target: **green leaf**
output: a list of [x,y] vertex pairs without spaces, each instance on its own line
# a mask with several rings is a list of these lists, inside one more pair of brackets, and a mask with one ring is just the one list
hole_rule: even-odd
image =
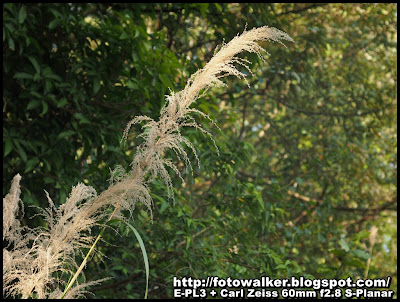
[[357,257],[364,260],[367,260],[371,258],[370,254],[368,252],[358,249],[354,249],[356,250],[352,250],[351,253],[352,254]]
[[59,19],[62,18],[62,14],[60,12],[53,8],[48,9],[51,11],[55,18]]
[[144,50],[145,51],[147,52],[151,50],[151,43],[149,41],[145,40],[144,39],[140,45],[141,46],[143,46]]
[[173,88],[173,85],[168,76],[164,74],[159,74],[159,78],[163,84],[164,86],[168,87]]
[[51,91],[52,85],[52,81],[51,81],[47,79],[45,81],[45,94],[46,94]]
[[10,36],[9,41],[9,47],[11,50],[15,50],[15,46],[14,41]]
[[60,108],[64,107],[64,106],[68,103],[66,98],[64,97],[62,98],[61,98],[57,104],[57,107]]
[[75,113],[74,116],[77,120],[78,119],[81,124],[88,124],[91,122],[81,113]]
[[265,204],[263,199],[262,196],[261,192],[255,192],[257,199],[260,205],[262,210],[264,211],[265,209]]
[[6,140],[5,145],[3,157],[5,157],[11,152],[12,148],[13,145],[11,140]]
[[119,39],[124,40],[129,38],[129,37],[126,32],[122,32],[122,33],[119,38]]
[[40,100],[34,99],[30,101],[27,106],[27,110],[31,110],[36,108],[39,107],[40,103],[41,104]]
[[115,270],[122,271],[125,275],[126,276],[128,275],[128,271],[126,267],[127,266],[121,265],[117,265],[113,266],[114,271]]
[[57,139],[60,139],[68,137],[76,133],[75,131],[71,130],[67,130],[65,131],[60,133],[57,137]]
[[27,142],[26,146],[36,154],[38,153],[38,151],[37,147],[35,143],[35,141],[27,141]]
[[168,202],[165,200],[163,200],[161,204],[160,213],[163,213],[169,206]]
[[27,16],[26,6],[22,6],[19,12],[18,17],[18,21],[21,25],[23,23]]
[[132,51],[132,58],[133,62],[137,62],[139,59],[138,55],[137,55],[136,51]]
[[42,100],[42,105],[43,109],[41,114],[43,115],[47,113],[48,109],[48,105],[47,102],[43,101]]
[[46,176],[43,178],[45,184],[52,183],[56,182],[55,181],[53,178]]
[[191,238],[192,237],[188,236],[186,238],[186,251],[190,246],[191,242]]
[[33,158],[27,161],[26,166],[24,173],[26,173],[34,169],[35,166],[39,163],[39,159],[36,157],[34,158]]
[[52,30],[58,25],[58,21],[59,20],[56,19],[52,20],[49,24],[49,29]]
[[364,262],[357,258],[352,258],[350,259],[344,259],[343,261],[343,265],[346,266],[354,267],[359,268],[365,268],[365,262]]
[[97,94],[100,88],[100,79],[96,77],[93,82],[93,94]]
[[[4,23],[4,25],[11,35],[12,34],[15,32],[15,27],[10,23]],[[16,22],[12,22],[15,24],[16,24]]]
[[[47,171],[51,171],[51,166],[49,162],[45,159],[43,157],[43,161],[46,166],[47,170]],[[54,183],[54,180],[53,181]]]
[[74,129],[77,130],[78,130],[78,123],[74,120],[72,120],[71,123]]
[[166,210],[165,209],[169,207],[169,203],[162,197],[153,193],[151,193],[152,198],[155,199],[159,200],[161,202],[160,213],[162,213]]
[[33,76],[32,75],[25,72],[18,72],[14,74],[13,78],[16,79],[33,79]]
[[286,269],[286,264],[280,264],[276,266],[275,269]]
[[139,36],[140,32],[138,28],[136,28],[135,31],[134,38],[137,38]]
[[62,78],[59,76],[55,74],[51,73],[48,74],[44,77],[47,78],[53,79],[59,82],[62,82]]
[[37,73],[36,72],[33,78],[34,83],[35,82],[39,82],[40,78],[41,78],[39,74]]
[[214,3],[215,7],[217,8],[218,12],[222,12],[222,8],[218,3]]
[[131,80],[130,79],[127,83],[127,87],[131,89],[138,89],[138,85]]
[[30,56],[28,56],[28,58],[34,67],[37,73],[40,75],[40,67],[37,61],[34,57]]
[[348,252],[350,249],[346,241],[342,238],[339,242],[339,244],[344,251]]
[[21,146],[20,146],[19,142],[14,140],[14,143],[17,149],[17,151],[21,158],[24,162],[27,162],[27,156],[25,152]]
[[207,15],[209,3],[199,3],[199,7],[201,14],[204,20],[205,19],[207,18]]
[[303,179],[299,178],[301,177],[296,177],[296,181],[297,181],[299,186],[301,186],[302,185]]

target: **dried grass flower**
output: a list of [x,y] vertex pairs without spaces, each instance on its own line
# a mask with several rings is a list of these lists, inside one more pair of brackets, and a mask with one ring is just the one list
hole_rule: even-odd
[[[40,211],[47,224],[47,228],[41,227],[31,229],[21,226],[17,217],[19,210],[23,211],[23,205],[20,201],[20,184],[21,176],[17,173],[12,182],[10,191],[3,200],[3,240],[8,244],[3,250],[3,296],[46,298],[60,297],[64,285],[63,274],[72,275],[77,268],[76,255],[82,253],[82,249],[90,247],[94,240],[89,231],[107,216],[106,208],[114,208],[113,214],[118,215],[123,210],[133,211],[137,202],[144,204],[151,213],[153,203],[149,190],[149,185],[155,178],[160,177],[166,185],[168,195],[173,199],[173,184],[168,170],[173,170],[184,181],[181,172],[171,159],[163,157],[168,149],[173,151],[179,159],[185,163],[188,170],[193,170],[186,149],[191,149],[200,167],[199,159],[194,146],[189,139],[183,136],[180,130],[184,127],[193,127],[211,138],[218,153],[218,148],[210,133],[206,130],[193,118],[192,114],[197,114],[212,121],[206,114],[190,106],[211,88],[226,86],[222,78],[232,75],[245,80],[248,85],[246,74],[236,68],[242,65],[251,75],[250,62],[236,55],[244,51],[255,53],[262,59],[263,48],[256,42],[263,41],[281,42],[281,40],[293,41],[286,33],[274,28],[264,26],[241,33],[216,50],[213,57],[204,67],[193,74],[182,91],[166,96],[166,105],[162,108],[158,122],[146,116],[137,116],[128,123],[123,134],[123,140],[127,139],[131,126],[142,123],[143,134],[139,135],[144,141],[138,146],[129,171],[119,166],[112,170],[109,188],[98,195],[94,188],[80,183],[73,187],[66,203],[56,207],[49,195],[46,191],[49,207]],[[65,294],[67,298],[79,297],[85,293],[85,288],[103,280],[98,280],[75,285]]]

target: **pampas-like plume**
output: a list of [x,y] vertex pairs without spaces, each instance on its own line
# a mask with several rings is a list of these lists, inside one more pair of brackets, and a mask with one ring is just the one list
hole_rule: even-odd
[[[20,232],[20,224],[16,217],[18,210],[19,197],[21,193],[20,186],[19,184],[22,177],[18,174],[14,176],[9,194],[8,193],[4,199],[3,197],[3,242],[6,238],[10,242],[14,242],[20,238],[19,230]],[[23,204],[21,203],[21,204],[23,208]]]
[[[3,240],[7,240],[12,246],[11,250],[3,249],[3,294],[18,296],[25,298],[33,296],[41,299],[53,297],[55,292],[62,292],[58,288],[62,281],[57,277],[63,273],[72,274],[78,266],[75,262],[75,253],[90,246],[93,238],[87,235],[88,232],[104,214],[99,212],[88,216],[88,210],[97,195],[94,189],[83,184],[73,187],[69,197],[64,204],[57,209],[46,191],[46,193],[50,207],[41,211],[48,225],[47,229],[39,228],[22,230],[19,224],[15,222],[15,216],[18,211],[20,189],[19,184],[21,178],[18,173],[13,180],[10,192],[3,200]],[[71,291],[68,296],[73,297],[80,296],[84,291],[85,287],[95,283],[91,282],[78,285],[75,291]],[[23,230],[25,234],[21,235]]]
[[[227,86],[221,78],[231,75],[244,79],[248,85],[245,74],[237,69],[235,64],[241,65],[252,74],[249,66],[250,62],[236,56],[243,51],[255,53],[262,59],[261,52],[265,50],[256,42],[261,41],[281,42],[281,40],[294,41],[287,34],[277,29],[264,26],[239,34],[227,44],[223,44],[206,65],[191,76],[183,90],[166,96],[166,103],[160,113],[160,119],[156,121],[146,116],[138,116],[129,122],[123,134],[123,140],[127,139],[129,131],[132,125],[144,122],[144,131],[140,136],[145,140],[138,146],[129,173],[119,166],[112,172],[110,187],[98,196],[93,188],[80,184],[74,187],[65,204],[57,209],[46,191],[50,207],[41,212],[48,224],[48,228],[23,229],[15,217],[18,211],[20,191],[19,183],[21,178],[18,174],[14,177],[10,192],[3,200],[3,237],[10,245],[3,250],[3,294],[15,296],[45,298],[60,297],[61,273],[70,273],[76,268],[75,257],[76,253],[93,242],[93,237],[88,235],[88,231],[105,217],[104,207],[113,206],[115,210],[109,219],[114,215],[119,215],[121,210],[126,209],[132,212],[138,201],[144,204],[151,213],[152,199],[147,185],[159,175],[167,185],[168,195],[173,198],[172,182],[167,167],[173,170],[184,181],[178,168],[172,161],[164,156],[166,149],[172,149],[180,160],[184,161],[188,169],[192,167],[184,146],[191,148],[199,166],[199,160],[193,144],[186,138],[181,135],[180,128],[185,127],[193,127],[210,137],[218,151],[211,134],[195,121],[191,114],[198,114],[210,120],[206,114],[189,106],[213,87]],[[65,297],[75,297],[81,295],[86,287],[102,280],[73,286]],[[83,268],[84,262],[77,272]]]
[[[236,56],[243,51],[255,53],[262,59],[261,53],[264,49],[256,41],[272,41],[281,43],[282,40],[294,41],[289,35],[275,28],[264,26],[248,31],[244,30],[242,34],[235,37],[227,44],[223,44],[219,50],[206,65],[191,76],[183,90],[177,93],[172,92],[166,98],[166,104],[161,111],[159,121],[154,120],[146,116],[138,116],[129,122],[124,132],[123,139],[127,139],[131,126],[144,121],[144,132],[139,136],[144,138],[144,142],[138,146],[136,154],[132,163],[132,172],[120,183],[122,187],[129,188],[130,182],[141,183],[147,188],[146,184],[159,175],[164,181],[167,187],[169,196],[173,198],[172,182],[166,167],[171,168],[184,181],[177,167],[168,159],[163,158],[164,151],[171,148],[178,158],[182,159],[191,170],[190,162],[183,145],[188,146],[192,151],[199,165],[198,157],[194,147],[190,141],[181,135],[180,128],[185,127],[194,127],[210,137],[218,151],[215,142],[209,132],[196,122],[190,114],[196,113],[210,120],[212,120],[204,113],[189,106],[213,87],[227,86],[220,78],[232,75],[244,79],[249,86],[245,74],[236,69],[235,64],[243,66],[252,74],[249,67],[250,61]],[[136,196],[131,193],[131,203],[123,204],[129,208],[136,203]],[[150,208],[152,201],[150,197],[144,202]],[[145,177],[149,172],[151,176],[146,182]],[[122,185],[125,180],[126,184]]]

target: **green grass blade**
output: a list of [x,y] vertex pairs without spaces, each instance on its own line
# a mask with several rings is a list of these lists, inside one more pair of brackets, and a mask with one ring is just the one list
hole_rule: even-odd
[[146,272],[146,286],[145,297],[143,298],[147,299],[148,290],[149,276],[149,263],[147,254],[144,243],[140,235],[136,229],[130,224],[127,222],[120,219],[113,219],[109,222],[112,222],[117,221],[125,223],[134,233],[139,243],[142,253],[144,261]]

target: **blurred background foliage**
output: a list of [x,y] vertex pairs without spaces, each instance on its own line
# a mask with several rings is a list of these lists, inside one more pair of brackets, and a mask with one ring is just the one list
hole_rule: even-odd
[[[187,174],[184,186],[174,174],[175,201],[169,201],[162,181],[155,181],[151,188],[155,204],[153,224],[144,207],[138,206],[132,221],[146,244],[150,265],[149,298],[172,297],[172,277],[192,276],[196,278],[211,276],[243,278],[304,276],[310,278],[378,278],[393,277],[392,290],[397,286],[397,4],[260,4],[205,3],[191,4],[108,4],[51,4],[3,4],[3,196],[8,192],[12,177],[19,172],[22,177],[22,198],[28,218],[38,211],[28,206],[47,206],[44,188],[54,200],[63,204],[73,185],[80,181],[92,186],[100,193],[108,187],[109,171],[119,164],[128,168],[139,140],[123,147],[120,142],[126,123],[136,115],[148,115],[157,119],[167,93],[183,89],[187,79],[210,59],[216,46],[231,39],[245,29],[266,25],[276,27],[288,33],[297,42],[286,45],[262,43],[268,52],[265,63],[253,55],[242,54],[253,62],[254,77],[249,77],[251,88],[235,78],[227,79],[228,88],[213,90],[196,104],[197,108],[210,115],[220,127],[220,131],[206,120],[200,122],[212,132],[220,152],[218,156],[212,142],[197,131],[188,129],[185,134],[197,148],[202,168]],[[99,298],[143,298],[145,283],[144,265],[139,246],[132,233],[121,237],[109,231],[99,249],[107,258],[97,254],[87,266],[85,273],[87,279],[114,278],[90,290]],[[37,218],[23,220],[30,227],[43,223]],[[140,134],[138,126],[132,135]],[[119,234],[127,232],[121,227]]]

